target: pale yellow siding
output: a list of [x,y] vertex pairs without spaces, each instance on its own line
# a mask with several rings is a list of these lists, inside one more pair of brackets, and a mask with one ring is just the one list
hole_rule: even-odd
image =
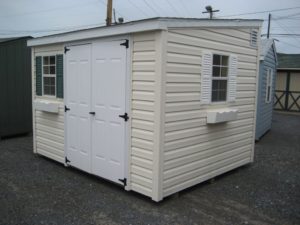
[[[34,140],[35,152],[39,154],[47,157],[62,163],[64,163],[64,108],[63,99],[53,98],[49,98],[42,96],[36,96],[35,87],[35,67],[34,65],[33,76],[33,102],[36,100],[48,100],[52,102],[58,102],[60,106],[59,109],[59,113],[49,113],[32,109],[35,111],[33,112]],[[63,45],[52,45],[48,46],[34,47],[33,52],[34,60],[36,56],[54,55],[57,54],[63,54]],[[32,61],[35,63],[35,60]]]
[[[250,29],[215,29],[177,29],[168,31],[166,77],[165,132],[164,138],[163,185],[163,193],[164,197],[196,184],[242,165],[251,162],[252,152],[254,141],[254,120],[256,91],[257,58],[258,50],[250,46]],[[200,101],[201,91],[201,66],[203,50],[210,50],[216,53],[231,54],[238,55],[237,97],[235,103],[202,105]],[[213,125],[206,125],[206,110],[219,107],[233,107],[238,109],[238,119],[231,122]]]
[[155,32],[146,32],[148,33],[133,34],[132,63],[132,101],[131,108],[132,106],[131,125],[131,142],[130,163],[129,168],[130,172],[129,183],[131,189],[138,192],[151,197],[153,188],[154,144],[155,134],[154,136],[155,125],[154,121],[155,115],[155,103],[156,95],[155,91],[156,73],[156,53]]

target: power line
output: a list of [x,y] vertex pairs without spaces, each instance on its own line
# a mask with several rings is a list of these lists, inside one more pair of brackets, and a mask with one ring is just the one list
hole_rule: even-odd
[[157,1],[153,0],[152,2],[154,6],[158,9],[160,10],[158,11],[162,11],[163,16],[164,14],[167,15],[167,14],[164,8],[159,6],[156,2]]
[[130,0],[127,1],[132,5],[140,12],[145,16],[148,17],[150,16],[142,10],[134,3]]
[[187,14],[188,15],[190,15],[191,14],[189,10],[186,5],[181,1],[183,0],[178,0],[183,7],[183,8]]
[[[269,35],[274,36],[299,36],[300,38],[300,34],[289,34],[291,33],[285,34],[284,33],[278,34],[273,34],[275,33]],[[265,36],[268,34],[263,34],[260,36]]]
[[166,0],[166,1],[173,10],[175,13],[176,14],[178,15],[176,16],[180,16],[180,13],[178,13],[177,9],[171,4],[169,0]]
[[[275,21],[280,27],[288,33],[289,33],[293,34],[294,33],[289,31],[289,30],[279,23],[279,21]],[[295,41],[299,43],[300,43],[300,42],[298,42],[298,40],[294,37],[293,37]]]
[[159,14],[156,10],[156,9],[151,6],[146,0],[143,0],[143,1],[148,7],[149,8],[157,15],[159,16]]
[[231,17],[236,16],[249,15],[258,14],[265,13],[276,12],[281,11],[292,10],[300,8],[300,6],[298,7],[294,7],[286,8],[271,10],[265,11],[261,11],[246,13],[238,14],[230,15],[220,16],[220,18],[223,17]]

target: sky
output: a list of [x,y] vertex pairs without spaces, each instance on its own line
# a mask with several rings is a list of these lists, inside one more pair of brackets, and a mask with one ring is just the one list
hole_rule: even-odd
[[[268,17],[269,11],[271,14],[271,38],[276,39],[276,47],[278,52],[289,53],[300,53],[300,0],[198,0],[113,0],[113,6],[116,13],[116,17],[123,17],[125,22],[135,20],[161,16],[162,17],[180,17],[207,18],[209,14],[202,14],[205,10],[205,6],[210,5],[214,8],[221,11],[214,14],[216,18],[229,19],[239,18],[252,19],[264,19],[262,33],[264,36],[267,32]],[[105,25],[106,14],[106,0],[10,0],[0,0],[0,38],[14,37],[19,36],[44,36],[49,34],[66,32],[67,31]]]

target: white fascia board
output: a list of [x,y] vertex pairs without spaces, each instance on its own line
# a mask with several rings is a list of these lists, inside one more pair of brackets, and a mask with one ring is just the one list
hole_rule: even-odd
[[27,41],[27,45],[31,47],[34,46],[54,44],[75,41],[105,37],[125,34],[139,32],[158,30],[165,30],[175,28],[191,28],[214,27],[232,27],[259,27],[262,25],[262,21],[258,20],[221,20],[217,19],[213,20],[203,19],[188,19],[157,18],[146,20],[129,22],[124,24],[101,27],[82,30],[48,36],[37,38],[31,39]]
[[213,27],[211,28],[218,27],[226,28],[243,27],[256,27],[258,28],[262,26],[262,21],[258,20],[217,20],[219,19],[211,20],[186,20],[182,19],[184,20],[173,21],[171,20],[167,22],[167,26],[169,29],[176,28],[193,28],[198,27],[196,28]]
[[125,34],[139,32],[155,30],[163,30],[168,29],[163,22],[150,20],[149,21],[145,21],[138,23],[131,23],[118,25],[114,25],[107,27],[102,27],[83,30],[79,31],[75,31],[71,32],[48,36],[38,38],[29,40],[27,43],[28,46],[35,46],[53,44],[89,39],[112,36]]

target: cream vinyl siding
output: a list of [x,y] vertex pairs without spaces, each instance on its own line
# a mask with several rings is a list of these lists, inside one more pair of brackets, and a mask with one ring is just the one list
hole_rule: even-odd
[[[64,163],[65,154],[64,153],[64,106],[63,99],[59,99],[54,97],[50,97],[36,96],[35,87],[35,66],[34,64],[33,77],[33,86],[32,84],[33,92],[33,101],[40,99],[47,100],[60,103],[59,113],[49,113],[33,109],[34,111],[33,116],[34,136],[34,140],[35,152],[62,163]],[[51,45],[49,46],[45,46],[37,47],[33,48],[33,58],[35,59],[36,56],[43,56],[50,55],[63,54],[63,45]],[[32,61],[35,62],[35,60]]]
[[[176,29],[168,31],[166,77],[165,134],[163,161],[163,197],[167,196],[208,179],[247,163],[251,162],[254,142],[255,107],[256,91],[257,58],[258,50],[250,46],[250,29],[215,29]],[[229,103],[213,103],[206,105],[200,104],[201,96],[201,71],[202,55],[204,51],[223,54],[233,55],[237,56],[236,100]],[[238,119],[230,122],[212,125],[206,125],[206,109],[232,107],[238,109]]]
[[130,173],[130,180],[129,184],[131,189],[148,196],[152,197],[153,193],[154,161],[154,154],[155,136],[154,132],[155,128],[155,107],[157,95],[155,91],[155,85],[157,77],[156,70],[156,53],[156,33],[154,32],[133,34],[132,63],[132,99],[131,132],[131,144],[130,163],[129,167]]

